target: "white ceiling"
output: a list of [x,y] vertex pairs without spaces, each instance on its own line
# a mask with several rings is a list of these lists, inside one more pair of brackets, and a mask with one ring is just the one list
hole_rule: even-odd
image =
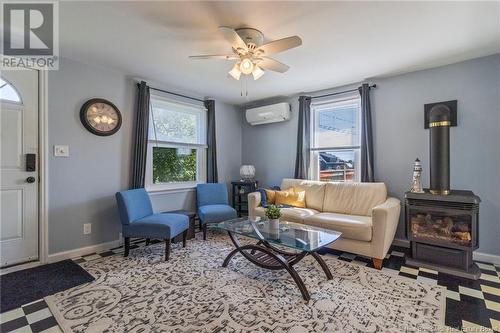
[[[500,2],[150,2],[139,1],[135,2],[60,2],[60,50],[61,56],[93,64],[112,67],[135,77],[142,77],[179,92],[218,98],[229,103],[238,104],[279,95],[286,95],[329,88],[376,77],[433,67],[500,52]],[[230,53],[230,45],[218,34],[217,27],[221,25],[235,27],[252,27],[262,31],[267,41],[298,34],[303,40],[303,46],[275,55],[276,59],[292,67],[284,74],[268,72],[258,81],[248,80],[249,100],[240,96],[240,82],[227,78],[227,72],[232,66],[232,62],[221,60],[188,60],[189,55],[223,53]]]

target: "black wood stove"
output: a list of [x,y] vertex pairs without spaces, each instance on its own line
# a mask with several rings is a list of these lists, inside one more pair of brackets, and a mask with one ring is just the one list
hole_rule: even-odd
[[405,192],[405,216],[407,231],[407,236],[411,243],[412,255],[405,260],[408,264],[432,269],[442,272],[468,278],[479,279],[480,271],[472,259],[473,251],[479,247],[478,235],[479,229],[479,208],[480,198],[470,191],[456,190],[450,190],[449,159],[449,128],[457,125],[456,117],[457,101],[444,102],[425,105],[425,128],[430,128],[430,188],[421,193]]

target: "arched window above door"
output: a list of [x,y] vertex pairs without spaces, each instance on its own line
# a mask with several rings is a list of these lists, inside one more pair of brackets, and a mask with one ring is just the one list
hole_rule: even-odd
[[21,98],[19,94],[15,88],[12,85],[1,78],[0,79],[0,99],[1,101],[5,101],[17,103],[22,103]]

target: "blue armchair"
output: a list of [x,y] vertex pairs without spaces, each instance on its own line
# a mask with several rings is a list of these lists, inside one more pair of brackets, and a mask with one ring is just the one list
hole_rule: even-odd
[[231,219],[236,218],[237,214],[236,210],[228,205],[228,196],[227,189],[225,184],[211,183],[205,184],[197,184],[197,211],[203,230],[203,239],[206,240],[207,223],[215,223]]
[[122,224],[122,230],[125,243],[124,257],[128,257],[130,246],[130,237],[143,237],[147,239],[147,244],[149,244],[149,239],[165,239],[165,260],[169,260],[171,239],[183,232],[183,247],[186,246],[187,231],[189,224],[188,217],[184,215],[167,213],[154,214],[149,196],[144,189],[135,189],[115,193]]

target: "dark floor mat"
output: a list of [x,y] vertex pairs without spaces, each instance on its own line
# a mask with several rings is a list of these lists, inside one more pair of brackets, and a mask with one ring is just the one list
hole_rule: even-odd
[[74,287],[81,284],[93,281],[94,279],[90,274],[77,264],[70,260],[65,260],[60,262],[45,265],[23,270],[7,274],[0,276],[1,305],[0,312],[8,311],[55,293],[61,291]]

